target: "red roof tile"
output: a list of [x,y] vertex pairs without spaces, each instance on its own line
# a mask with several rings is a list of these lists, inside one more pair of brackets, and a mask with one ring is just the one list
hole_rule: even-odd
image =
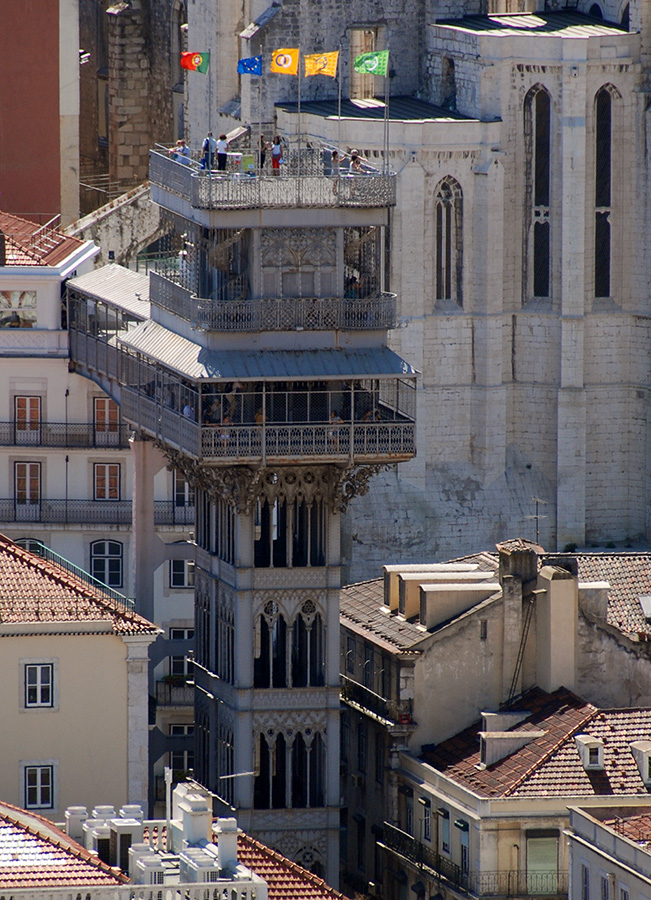
[[602,824],[610,827],[619,835],[623,836],[637,843],[648,845],[651,841],[651,813],[644,813],[642,814],[630,815],[603,820]]
[[62,568],[24,549],[0,533],[0,624],[15,624],[45,622],[49,623],[56,622],[67,623],[66,630],[70,630],[69,623],[112,620],[113,631],[121,635],[144,633],[156,634],[159,628],[135,612],[122,606],[118,602]]
[[575,554],[578,565],[579,581],[607,581],[610,585],[607,619],[609,624],[626,633],[651,635],[651,625],[646,621],[639,603],[639,597],[651,595],[651,553],[616,553],[612,554]]
[[267,882],[269,900],[343,900],[344,895],[330,887],[322,879],[246,834],[240,833],[238,837],[238,860],[245,866],[251,869]]
[[[515,733],[530,731],[545,733],[535,737],[525,746],[493,764],[480,767],[480,721],[422,756],[425,761],[443,773],[481,796],[545,797],[648,794],[629,748],[630,743],[649,735],[651,727],[651,709],[600,710],[563,688],[550,695],[536,688],[528,693],[509,711],[526,710],[531,713],[524,721],[509,730]],[[587,733],[604,741],[604,771],[585,771],[573,738],[578,733]]]
[[9,889],[75,887],[114,886],[128,883],[128,878],[112,869],[51,823],[37,815],[25,811],[6,803],[0,803],[0,889]]
[[82,246],[84,242],[76,238],[68,236],[52,228],[38,225],[32,222],[4,212],[0,212],[0,230],[4,233],[6,240],[6,264],[18,266],[56,266]]

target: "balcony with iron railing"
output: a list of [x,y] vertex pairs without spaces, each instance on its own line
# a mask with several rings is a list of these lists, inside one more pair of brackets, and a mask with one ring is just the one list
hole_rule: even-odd
[[189,322],[193,328],[209,331],[228,332],[258,332],[307,330],[311,331],[332,330],[359,331],[395,328],[396,323],[396,294],[381,291],[371,296],[355,298],[330,297],[324,298],[269,298],[214,300],[198,297],[177,282],[152,271],[150,275],[151,303]]
[[[374,414],[376,421],[349,420],[311,421],[304,418],[294,422],[285,419],[280,422],[269,419],[259,422],[232,421],[230,416],[215,424],[197,423],[181,411],[169,408],[139,389],[124,386],[121,391],[121,407],[124,417],[149,436],[159,439],[194,457],[217,463],[250,462],[279,462],[310,457],[325,461],[392,462],[410,459],[415,454],[415,422],[406,416],[378,405]],[[338,395],[333,394],[328,404],[333,407],[333,398]]]
[[156,701],[158,705],[169,707],[189,707],[194,705],[194,684],[181,679],[176,680],[174,675],[166,678],[156,683]]
[[411,700],[392,700],[377,694],[367,687],[341,674],[340,679],[342,701],[356,708],[388,721],[402,726],[411,724],[412,708]]
[[[132,502],[128,500],[103,500],[51,499],[17,500],[13,498],[2,498],[0,502],[0,523],[78,524],[117,525],[130,526],[132,522]],[[173,501],[154,501],[154,524],[160,526],[182,526],[194,524],[195,515],[194,505],[178,505]]]
[[235,171],[221,172],[203,169],[194,160],[186,164],[175,160],[165,151],[155,149],[150,151],[150,183],[153,188],[152,198],[164,206],[164,192],[183,197],[194,209],[221,210],[316,208],[382,208],[396,205],[396,173],[384,174],[367,165],[359,174],[343,173],[334,176],[327,161],[329,155],[316,148],[291,149],[284,154],[284,162],[279,175],[265,174],[245,174]]
[[72,449],[108,448],[123,449],[128,448],[130,429],[126,424],[100,426],[87,423],[55,423],[34,421],[32,422],[0,422],[0,446],[33,446]]
[[433,877],[444,880],[458,892],[480,898],[490,898],[547,897],[552,898],[566,897],[568,889],[568,873],[559,870],[539,871],[523,871],[513,870],[474,872],[464,872],[461,867],[404,831],[385,821],[379,843],[386,850],[413,864],[415,868],[425,870]]

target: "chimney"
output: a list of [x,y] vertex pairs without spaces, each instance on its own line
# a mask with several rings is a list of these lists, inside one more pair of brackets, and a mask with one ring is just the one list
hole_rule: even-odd
[[505,758],[521,749],[533,740],[545,737],[546,731],[502,731],[480,732],[480,765],[489,766]]
[[562,686],[575,691],[576,681],[576,658],[578,611],[578,580],[564,569],[545,565],[539,572],[536,600],[537,684],[545,691],[551,693]]
[[499,582],[491,581],[464,583],[444,583],[424,584],[420,585],[420,623],[429,630],[457,616],[481,602],[500,592]]
[[646,788],[651,787],[651,741],[647,740],[641,740],[630,743],[631,752],[638,767],[639,773]]
[[[383,566],[384,580],[384,604],[392,612],[397,612],[399,607],[399,599],[400,591],[399,586],[400,576],[411,576],[419,574],[424,575],[440,572],[469,572],[478,570],[477,564],[463,563],[434,563],[430,564],[395,564]],[[417,612],[417,607],[413,614]]]
[[66,809],[65,816],[65,829],[68,836],[78,841],[83,840],[84,836],[83,824],[87,821],[88,817],[87,808],[82,806],[71,806]]
[[213,825],[213,831],[217,838],[220,869],[234,869],[237,865],[238,861],[237,850],[237,836],[238,830],[236,818],[220,818]]

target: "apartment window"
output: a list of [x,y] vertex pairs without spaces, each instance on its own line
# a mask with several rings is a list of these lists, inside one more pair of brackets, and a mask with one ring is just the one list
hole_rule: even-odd
[[427,798],[419,798],[419,803],[422,808],[422,839],[427,842],[431,842],[432,838],[431,823],[431,803]]
[[604,875],[600,875],[600,900],[610,900],[610,882],[608,877]]
[[360,816],[355,817],[357,834],[357,868],[364,872],[366,865],[366,819]]
[[40,501],[41,491],[41,464],[36,462],[16,462],[14,471],[15,491],[15,499],[17,504],[23,506],[29,506],[38,505]]
[[115,541],[96,541],[91,544],[90,552],[91,558],[91,574],[99,581],[111,587],[117,588],[122,586],[123,576],[123,544]]
[[559,836],[556,830],[542,830],[534,833],[528,833],[526,843],[527,865],[527,886],[529,894],[556,894],[558,889],[558,858]]
[[487,620],[483,619],[480,622],[480,640],[483,641],[487,640],[488,626]]
[[169,736],[190,736],[194,734],[194,724],[182,724],[169,724]]
[[363,680],[365,687],[366,687],[372,690],[374,685],[374,658],[373,660],[374,652],[373,647],[369,645],[365,645],[364,650],[364,665]]
[[469,868],[469,826],[467,822],[463,820],[458,820],[454,823],[460,830],[461,869],[462,870],[462,874],[467,875]]
[[24,776],[24,804],[27,809],[50,809],[54,807],[54,764],[27,764],[23,766]]
[[120,499],[120,464],[115,463],[107,464],[94,464],[94,499],[98,501],[116,501]]
[[587,865],[583,864],[581,866],[581,900],[590,900],[590,871]]
[[378,784],[383,784],[384,780],[385,761],[384,756],[384,746],[381,733],[376,733],[375,754],[375,779]]
[[434,200],[435,228],[434,256],[435,276],[435,301],[452,301],[462,306],[462,192],[457,180],[447,176],[435,189]]
[[358,724],[357,735],[357,767],[359,772],[364,773],[366,772],[367,759],[367,727],[365,723],[361,722]]
[[94,400],[94,426],[96,443],[100,445],[117,444],[119,436],[119,407],[113,400],[107,397],[96,397]]
[[346,672],[355,675],[355,639],[349,636],[348,635],[346,643]]
[[346,712],[342,710],[340,722],[340,753],[342,763],[348,763],[349,732],[349,727],[348,716]]
[[194,490],[181,470],[175,469],[173,472],[174,503],[176,507],[185,507],[194,506],[195,498]]
[[193,560],[170,560],[170,587],[177,588],[190,588],[194,587],[195,579],[195,564]]
[[193,663],[186,655],[173,655],[169,657],[169,674],[173,676],[181,676],[187,679],[192,675],[193,669]]
[[440,821],[440,833],[441,851],[445,853],[449,854],[450,850],[450,815],[448,810],[444,809],[439,809]]
[[628,888],[624,886],[620,886],[620,900],[630,900],[630,892]]
[[40,440],[41,414],[41,398],[37,396],[16,396],[14,400],[15,432],[16,442],[20,444],[37,444]]
[[180,777],[180,773],[184,773],[189,771],[194,770],[194,751],[190,750],[186,750],[182,751],[171,751],[169,755],[170,765],[176,778]]
[[193,628],[170,628],[169,636],[171,640],[190,640],[194,638],[195,632]]
[[25,708],[51,708],[54,704],[54,667],[52,663],[25,664]]
[[550,249],[551,245],[550,224],[551,146],[551,98],[543,86],[537,85],[529,91],[525,100],[525,134],[527,161],[526,169],[528,201],[528,236],[527,252],[530,274],[529,278],[530,292],[533,297],[546,298],[550,296]]
[[599,747],[588,747],[588,764],[591,766],[598,766],[600,761],[599,752]]

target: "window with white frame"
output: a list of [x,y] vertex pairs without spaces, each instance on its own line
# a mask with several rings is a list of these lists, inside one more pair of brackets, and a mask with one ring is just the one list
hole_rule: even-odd
[[107,500],[116,501],[120,499],[120,464],[116,463],[96,463],[94,466],[94,499],[98,501]]
[[190,640],[194,638],[195,632],[193,628],[170,628],[169,636],[171,640]]
[[17,443],[38,443],[40,434],[41,420],[41,396],[15,396],[14,401],[14,415],[16,439]]
[[24,806],[28,809],[51,809],[55,807],[55,764],[51,761],[44,762],[26,763],[22,765],[23,775]]
[[184,560],[170,560],[170,587],[177,588],[190,588],[194,587],[195,579],[195,564],[193,560]]
[[173,472],[174,494],[174,502],[176,507],[187,507],[194,506],[195,500],[195,492],[187,478],[181,470],[175,469]]
[[41,464],[38,462],[16,462],[14,470],[15,496],[15,500],[18,505],[39,505],[41,497]]
[[448,810],[444,809],[439,809],[440,821],[440,842],[441,852],[448,854],[450,853],[450,815]]
[[184,655],[173,655],[169,657],[169,675],[183,677],[187,678],[191,676],[193,669],[193,662]]
[[123,574],[123,546],[121,542],[111,541],[96,541],[91,544],[90,552],[91,558],[91,574],[99,581],[111,587],[117,588],[122,586]]
[[173,723],[169,725],[169,735],[174,737],[189,736],[193,735],[195,730],[194,724]]
[[54,704],[54,663],[30,663],[25,665],[24,674],[25,691],[24,702],[25,708],[52,708]]
[[194,770],[194,750],[184,750],[182,751],[171,751],[169,755],[170,762],[170,766],[178,778],[178,773]]
[[431,825],[431,802],[425,798],[419,798],[419,803],[422,808],[422,837],[424,841],[431,842],[432,838]]
[[94,397],[94,423],[95,439],[98,445],[117,444],[119,435],[119,408],[115,401],[108,397]]

